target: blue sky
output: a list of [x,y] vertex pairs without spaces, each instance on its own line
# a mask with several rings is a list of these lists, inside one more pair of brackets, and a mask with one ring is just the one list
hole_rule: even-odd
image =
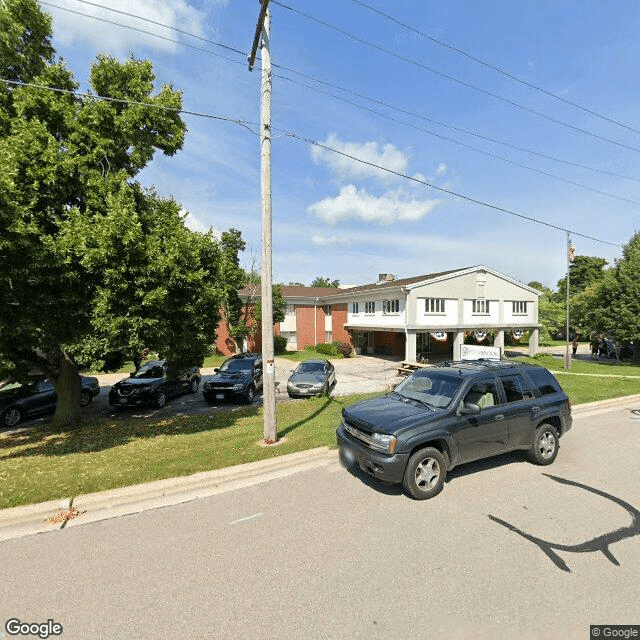
[[[536,279],[551,287],[566,273],[566,233],[470,201],[477,201],[571,230],[577,254],[605,257],[612,264],[623,249],[578,236],[584,234],[621,246],[640,228],[640,148],[639,84],[636,64],[640,56],[640,5],[633,0],[606,3],[599,1],[478,2],[362,1],[414,29],[407,28],[352,0],[329,0],[319,3],[292,0],[271,6],[271,53],[274,66],[272,114],[273,281],[310,283],[318,275],[356,285],[375,281],[378,273],[394,273],[400,278],[482,263],[526,283]],[[252,123],[259,122],[260,62],[250,74],[245,56],[189,36],[185,32],[249,53],[259,11],[257,0],[112,0],[95,2],[182,30],[170,30],[75,0],[52,0],[41,7],[54,17],[54,44],[85,89],[89,66],[97,53],[152,59],[157,80],[182,91],[184,109]],[[197,230],[239,228],[248,245],[241,259],[246,268],[261,257],[259,128],[185,114],[188,132],[183,150],[170,159],[159,155],[140,176],[141,182],[177,199],[188,213],[188,225]],[[87,17],[91,15],[159,34],[163,39]],[[517,81],[449,48],[460,50],[523,81]],[[340,151],[343,156],[292,137],[288,133]],[[358,163],[345,155],[357,157],[371,164]],[[65,12],[53,4],[87,15]]]

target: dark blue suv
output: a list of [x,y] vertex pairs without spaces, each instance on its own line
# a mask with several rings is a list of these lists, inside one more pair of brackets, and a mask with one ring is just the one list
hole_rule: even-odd
[[551,464],[557,456],[560,438],[572,425],[570,401],[553,375],[545,368],[530,364],[483,361],[448,362],[418,370],[386,395],[358,403],[342,410],[343,419],[337,430],[341,461],[347,466],[355,463],[365,472],[388,483],[401,483],[408,494],[417,499],[428,499],[441,492],[447,471],[461,464],[515,450],[527,451],[533,462],[543,465]]

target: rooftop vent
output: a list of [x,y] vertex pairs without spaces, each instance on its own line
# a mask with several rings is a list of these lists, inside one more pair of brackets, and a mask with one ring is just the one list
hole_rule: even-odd
[[378,283],[390,282],[396,280],[396,275],[389,273],[380,273],[378,277]]

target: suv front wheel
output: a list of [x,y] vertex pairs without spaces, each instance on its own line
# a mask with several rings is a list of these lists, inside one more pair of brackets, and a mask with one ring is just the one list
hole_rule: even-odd
[[558,433],[555,427],[547,423],[542,423],[536,430],[534,435],[532,447],[529,456],[532,461],[539,465],[548,465],[552,463],[557,456],[559,447],[559,441]]
[[410,457],[404,474],[403,487],[414,499],[429,499],[441,492],[446,476],[446,464],[444,456],[436,449],[432,447],[427,447],[416,452]]

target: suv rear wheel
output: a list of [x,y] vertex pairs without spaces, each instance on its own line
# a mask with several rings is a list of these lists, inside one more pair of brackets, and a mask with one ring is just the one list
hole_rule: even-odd
[[414,499],[429,499],[441,492],[446,476],[446,462],[440,451],[432,447],[427,447],[416,452],[410,457],[404,474],[403,487]]
[[555,427],[547,423],[542,423],[536,430],[534,436],[532,445],[529,456],[532,461],[539,465],[548,465],[553,463],[558,454],[559,444],[559,438],[558,433]]

